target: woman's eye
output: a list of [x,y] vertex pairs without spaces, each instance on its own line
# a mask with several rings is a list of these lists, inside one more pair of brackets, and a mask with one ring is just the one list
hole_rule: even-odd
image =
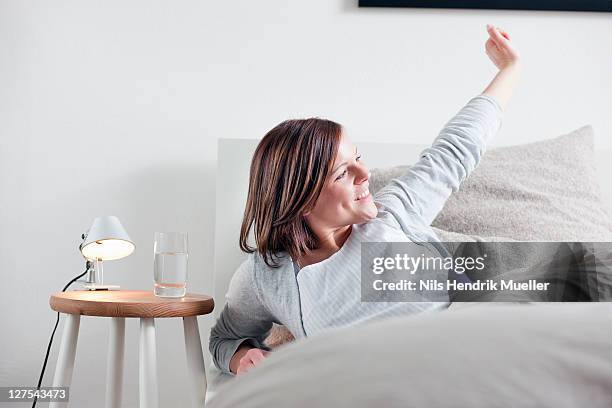
[[334,180],[337,181],[341,179],[346,175],[347,171],[348,170],[345,170]]

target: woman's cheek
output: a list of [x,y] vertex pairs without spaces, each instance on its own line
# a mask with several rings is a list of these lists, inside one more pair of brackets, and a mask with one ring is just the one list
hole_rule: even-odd
[[343,193],[343,199],[342,197],[343,207],[347,208],[352,206],[354,199],[352,189],[351,191],[345,190]]

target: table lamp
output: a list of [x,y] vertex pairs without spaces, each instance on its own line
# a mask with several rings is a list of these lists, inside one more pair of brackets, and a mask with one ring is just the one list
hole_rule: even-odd
[[[87,261],[88,278],[84,288],[90,290],[119,290],[119,285],[105,285],[103,274],[103,261],[120,259],[129,255],[135,250],[135,245],[131,240],[117,217],[113,216],[101,216],[94,219],[91,227],[86,233],[82,235],[83,241],[79,247],[80,251]],[[95,262],[95,270],[91,268],[92,262]]]

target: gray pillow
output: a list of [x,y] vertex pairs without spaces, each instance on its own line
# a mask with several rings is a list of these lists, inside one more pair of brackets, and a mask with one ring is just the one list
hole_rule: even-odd
[[470,298],[461,300],[496,302],[541,302],[612,301],[612,252],[609,243],[522,242],[502,237],[485,237],[469,235],[446,231],[433,227],[434,232],[454,256],[478,256],[483,253],[487,253],[486,273],[467,273],[471,280],[490,278],[521,281],[532,279],[544,280],[549,284],[547,292],[506,291],[481,291],[470,293]]
[[[432,225],[441,229],[472,235],[509,237],[517,240],[538,241],[612,241],[612,221],[601,194],[596,175],[592,127],[586,126],[557,138],[523,145],[490,149],[483,158],[479,166],[462,185],[459,191],[452,195]],[[372,169],[371,191],[375,192],[392,178],[401,175],[407,166],[385,169]]]

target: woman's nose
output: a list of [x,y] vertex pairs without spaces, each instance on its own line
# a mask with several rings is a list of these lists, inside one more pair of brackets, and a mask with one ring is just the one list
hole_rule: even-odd
[[356,184],[357,183],[362,183],[367,180],[369,179],[371,173],[367,167],[362,165],[363,166],[359,166],[359,170],[355,179]]

